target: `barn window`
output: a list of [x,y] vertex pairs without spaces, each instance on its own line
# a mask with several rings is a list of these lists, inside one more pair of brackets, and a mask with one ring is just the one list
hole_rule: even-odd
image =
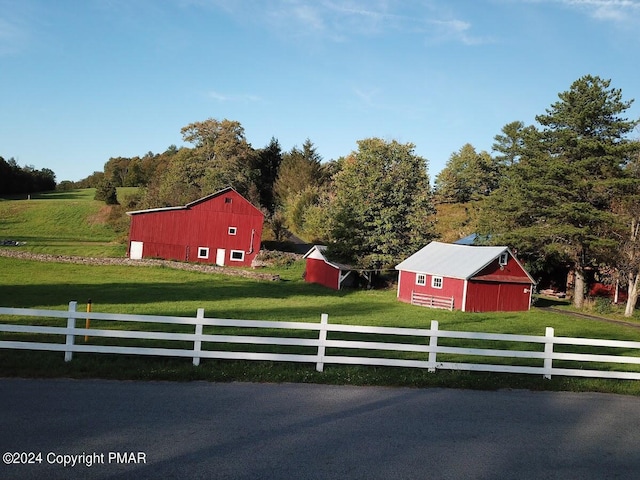
[[243,261],[244,259],[244,251],[232,250],[231,249],[230,258],[233,261]]
[[237,227],[229,227],[228,230],[228,234],[231,235],[236,235],[237,233]]
[[209,257],[209,248],[207,247],[198,247],[198,258],[204,259],[208,259]]
[[499,265],[503,266],[507,265],[508,257],[508,252],[504,251],[506,252],[501,253],[499,259]]
[[228,197],[225,197],[225,204],[231,204],[232,202],[232,198]]
[[433,276],[431,280],[431,284],[432,288],[434,288],[441,289],[443,286],[443,277],[437,276]]
[[418,274],[416,277],[416,284],[418,285],[425,286],[426,284],[426,275],[424,274]]

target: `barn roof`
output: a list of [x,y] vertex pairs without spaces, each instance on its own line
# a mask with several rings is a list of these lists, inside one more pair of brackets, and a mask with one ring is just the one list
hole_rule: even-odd
[[432,242],[396,266],[397,270],[409,271],[417,273],[423,273],[440,276],[467,279],[472,277],[506,251],[512,256],[507,246],[474,246],[436,242]]
[[311,258],[315,259],[322,260],[328,264],[339,270],[352,270],[355,268],[349,265],[336,262],[328,259],[326,254],[327,246],[323,245],[314,245],[303,257],[304,259]]
[[[227,187],[223,189],[201,198],[191,202],[183,206],[179,206],[165,207],[146,209],[126,212],[127,215],[134,215],[146,213],[157,212],[169,211],[176,210],[186,210],[200,203],[204,202],[208,200],[232,191],[236,193],[243,198],[233,187]],[[263,215],[263,214],[259,209],[254,206],[255,209]]]

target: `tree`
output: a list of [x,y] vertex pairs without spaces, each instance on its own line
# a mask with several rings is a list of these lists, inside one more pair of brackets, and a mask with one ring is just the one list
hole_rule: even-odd
[[15,159],[11,158],[7,161],[0,155],[0,194],[8,194],[29,193],[55,190],[56,187],[55,174],[52,170],[45,168],[38,170],[31,165],[20,167]]
[[464,203],[475,200],[487,195],[497,187],[499,178],[497,164],[486,151],[478,154],[473,146],[466,143],[459,151],[452,154],[444,169],[436,176],[435,185],[435,194],[438,201],[442,203]]
[[295,147],[283,155],[276,181],[273,188],[278,208],[282,210],[289,228],[298,235],[305,236],[305,211],[316,203],[322,194],[326,186],[327,178],[321,163],[322,159],[311,140],[307,139],[304,143],[302,149]]
[[161,156],[154,156],[150,152],[142,158],[140,168],[143,177],[148,178],[144,196],[141,201],[142,208],[182,205],[229,186],[233,187],[242,195],[253,200],[254,195],[258,204],[255,181],[259,173],[253,168],[255,152],[244,137],[244,131],[239,122],[227,120],[220,121],[211,118],[204,121],[191,123],[181,129],[184,140],[193,144],[194,148],[177,148],[171,145]]
[[334,183],[335,197],[332,203],[333,228],[332,237],[335,243],[331,247],[332,252],[345,260],[366,268],[376,269],[389,268],[433,238],[433,229],[431,218],[434,211],[432,203],[426,160],[414,154],[414,144],[401,144],[396,141],[387,142],[377,137],[358,141],[358,149],[342,161],[341,169],[335,176]]
[[255,181],[258,173],[252,169],[254,151],[246,140],[244,130],[239,122],[225,119],[221,121],[211,118],[201,122],[195,122],[180,129],[184,140],[194,145],[193,158],[189,166],[195,168],[199,175],[197,179],[194,173],[189,174],[204,195],[228,186],[232,186],[241,194],[247,196],[251,186]]
[[619,189],[623,165],[633,147],[626,137],[639,122],[620,117],[631,105],[631,101],[623,101],[620,90],[610,88],[610,81],[588,75],[572,83],[570,90],[559,94],[559,100],[536,119],[543,129],[529,129],[522,139],[522,149],[519,161],[510,168],[500,188],[490,198],[485,209],[484,229],[501,243],[507,243],[517,248],[521,256],[526,256],[533,260],[555,258],[571,265],[575,276],[574,305],[579,308],[583,305],[585,285],[585,270],[610,254],[619,244],[610,234],[617,218],[610,208]]
[[521,156],[525,145],[525,138],[535,130],[532,126],[525,127],[524,123],[520,121],[514,121],[504,126],[499,134],[494,137],[493,151],[498,153],[494,157],[498,165],[503,168],[507,168],[519,162]]
[[284,154],[274,186],[274,192],[280,205],[286,204],[289,199],[305,190],[310,186],[317,186],[323,183],[321,162],[322,160],[311,140],[307,139],[303,144],[303,148],[293,147],[290,152]]
[[104,201],[108,205],[118,205],[117,190],[114,184],[109,179],[105,179],[97,186],[94,198],[96,200]]
[[[626,176],[623,186],[622,194],[615,200],[614,209],[620,219],[619,227],[620,249],[620,254],[616,255],[614,263],[621,275],[622,279],[626,280],[627,290],[627,300],[625,308],[625,317],[632,317],[640,294],[640,153],[635,153],[631,161],[627,164],[625,170]],[[638,148],[640,152],[640,143],[635,142]]]
[[276,202],[274,192],[274,185],[276,181],[282,161],[282,152],[278,140],[272,137],[269,144],[264,148],[258,151],[254,157],[254,162],[253,169],[259,172],[256,182],[256,186],[258,190],[261,205],[271,214],[275,212]]

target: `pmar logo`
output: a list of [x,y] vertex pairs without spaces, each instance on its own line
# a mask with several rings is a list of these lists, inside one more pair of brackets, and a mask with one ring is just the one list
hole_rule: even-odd
[[146,452],[108,452],[108,463],[111,464],[113,463],[118,464],[146,464]]

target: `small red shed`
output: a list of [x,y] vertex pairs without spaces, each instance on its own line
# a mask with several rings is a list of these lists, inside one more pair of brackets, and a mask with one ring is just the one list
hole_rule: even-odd
[[126,212],[131,217],[128,254],[130,259],[154,258],[235,266],[250,266],[259,251],[264,217],[262,212],[232,188],[229,187],[183,206],[151,209]]
[[329,260],[326,255],[327,246],[322,245],[314,245],[303,257],[306,261],[306,267],[304,275],[305,281],[309,283],[316,283],[339,291],[343,286],[351,286],[355,281],[357,276],[352,267],[348,265],[342,264]]
[[399,273],[397,297],[400,301],[429,307],[455,309],[470,312],[511,311],[525,311],[530,308],[532,291],[535,282],[506,246],[473,246],[432,242],[396,266]]

